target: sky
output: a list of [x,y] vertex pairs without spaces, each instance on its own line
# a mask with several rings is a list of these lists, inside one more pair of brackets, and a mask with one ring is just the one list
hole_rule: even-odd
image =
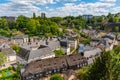
[[32,14],[35,13],[36,13],[37,16],[40,16],[43,11],[46,15],[48,17],[58,16],[63,17],[71,15],[72,16],[76,16],[80,15],[89,14],[97,16],[102,15],[106,15],[110,12],[111,13],[118,13],[120,10],[120,0],[0,0],[0,16],[16,16],[16,17],[20,15],[24,15],[30,17],[32,17]]

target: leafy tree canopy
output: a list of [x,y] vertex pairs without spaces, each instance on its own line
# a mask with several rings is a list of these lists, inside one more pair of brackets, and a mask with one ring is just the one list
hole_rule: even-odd
[[50,79],[51,80],[64,80],[63,77],[62,78],[60,74],[55,74],[51,76]]
[[5,54],[1,52],[0,53],[0,66],[6,62],[7,58]]

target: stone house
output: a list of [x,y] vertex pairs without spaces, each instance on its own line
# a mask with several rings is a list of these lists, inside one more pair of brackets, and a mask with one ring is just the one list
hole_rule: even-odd
[[[71,69],[69,70],[74,69],[79,69],[83,66],[87,66],[87,59],[79,54],[74,54],[72,55],[67,55],[59,57],[45,59],[33,61],[29,63],[24,67],[22,68],[20,72],[21,72],[21,80],[38,80],[40,78],[51,75],[57,73],[63,73],[68,70]],[[70,74],[71,76],[68,75],[69,78],[73,78],[71,74]]]
[[6,55],[7,59],[7,60],[2,66],[2,68],[6,68],[7,67],[12,66],[12,64],[16,63],[16,53],[13,49],[9,48],[5,48],[3,49],[2,47],[1,52]]
[[28,36],[29,35],[17,35],[13,37],[11,37],[11,42],[15,44],[20,44],[18,45],[25,43],[27,43],[29,41]]
[[41,45],[38,43],[27,43],[25,44],[24,44],[21,46],[19,54],[17,55],[18,57],[18,62],[24,64],[28,63],[32,61],[40,59],[44,59],[48,58],[55,57],[55,55],[51,49],[47,46]]

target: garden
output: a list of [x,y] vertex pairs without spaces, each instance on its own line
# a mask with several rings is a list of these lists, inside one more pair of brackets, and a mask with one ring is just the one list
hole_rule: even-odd
[[16,70],[16,71],[12,69],[14,68],[10,67],[5,69],[0,70],[0,80],[20,80],[20,74],[19,73],[20,67],[18,66]]

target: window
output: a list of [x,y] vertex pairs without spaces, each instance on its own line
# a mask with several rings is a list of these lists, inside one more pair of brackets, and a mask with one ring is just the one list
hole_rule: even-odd
[[41,72],[39,75],[42,76]]
[[86,65],[84,66],[87,66],[87,62],[83,63]]
[[52,72],[53,71],[49,71],[50,75]]
[[67,68],[64,68],[64,70],[67,70]]
[[26,79],[29,79],[29,77],[26,77]]
[[83,64],[82,62],[83,66],[85,66],[84,61]]
[[56,72],[55,68],[54,71],[55,72]]
[[58,73],[60,70],[61,69],[57,69]]
[[83,67],[81,66],[83,65],[79,64],[80,67]]
[[32,76],[27,77],[30,79],[31,77]]
[[37,78],[39,75],[36,75]]
[[46,75],[48,75],[48,72],[46,72]]

